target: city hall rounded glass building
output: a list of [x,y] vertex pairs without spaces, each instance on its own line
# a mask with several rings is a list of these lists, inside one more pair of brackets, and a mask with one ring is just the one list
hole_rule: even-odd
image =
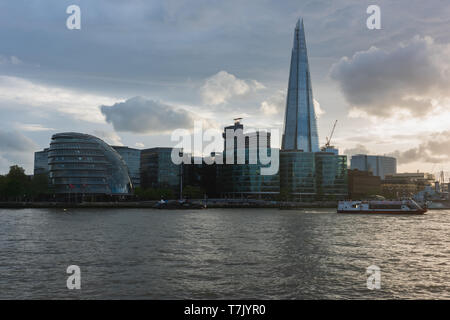
[[60,133],[53,135],[48,153],[49,175],[51,184],[55,194],[113,195],[129,195],[132,191],[132,186],[128,171],[126,164],[119,154],[110,146],[102,140],[92,135],[70,132],[68,133]]

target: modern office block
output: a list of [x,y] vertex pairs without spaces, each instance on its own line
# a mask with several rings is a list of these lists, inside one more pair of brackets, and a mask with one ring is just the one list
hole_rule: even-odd
[[[272,156],[273,151],[270,147],[270,134],[267,132],[252,132],[243,134],[243,126],[238,119],[233,126],[225,127],[223,135],[224,139],[224,151],[222,154],[224,160],[222,164],[217,164],[217,190],[222,197],[239,198],[275,198],[279,193],[279,174],[267,175],[261,174],[261,169],[270,166],[270,164],[262,164],[259,153],[264,151],[268,158]],[[226,130],[235,130],[236,134],[231,137],[226,135]],[[231,163],[226,160],[231,153]],[[237,142],[241,139],[241,143]]]
[[140,168],[141,154],[141,150],[127,147],[128,146],[112,146],[120,155],[125,162],[128,168],[130,177],[134,188],[140,186]]
[[49,172],[48,157],[48,153],[49,149],[45,147],[45,149],[41,151],[35,152],[34,157],[34,175],[43,174],[48,174]]
[[397,163],[396,158],[387,156],[369,155],[358,154],[351,157],[351,164],[350,169],[356,169],[362,171],[366,171],[370,172],[375,176],[379,176],[382,180],[387,175],[395,174],[397,171]]
[[141,187],[146,188],[169,188],[177,191],[180,185],[180,178],[181,170],[180,165],[173,163],[171,158],[172,148],[164,147],[158,147],[142,150],[141,151]]
[[336,155],[334,153],[320,152],[305,152],[290,150],[281,150],[280,155],[280,192],[289,195],[291,199],[301,201],[346,199],[348,193],[348,189],[346,156]]

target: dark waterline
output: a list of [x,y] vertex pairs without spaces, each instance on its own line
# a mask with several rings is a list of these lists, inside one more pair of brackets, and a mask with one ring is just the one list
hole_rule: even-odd
[[[357,298],[422,299],[450,299],[450,211],[431,211],[425,216],[337,215],[333,209],[289,210],[265,209],[217,209],[182,211],[170,211],[146,209],[69,209],[66,213],[61,209],[0,209],[0,299],[80,298],[85,299],[237,299],[246,298],[269,299],[353,299]],[[74,264],[81,268],[81,290],[68,290],[66,286],[66,267]],[[381,290],[367,290],[366,267],[377,264],[381,269]]]

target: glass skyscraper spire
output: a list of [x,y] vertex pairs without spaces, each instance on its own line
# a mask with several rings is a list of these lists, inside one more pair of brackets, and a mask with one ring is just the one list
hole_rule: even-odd
[[299,19],[296,25],[291,59],[289,81],[285,114],[284,127],[284,131],[282,139],[282,150],[301,150],[305,152],[319,152],[318,132],[315,113],[313,99],[310,74],[304,30],[303,19]]

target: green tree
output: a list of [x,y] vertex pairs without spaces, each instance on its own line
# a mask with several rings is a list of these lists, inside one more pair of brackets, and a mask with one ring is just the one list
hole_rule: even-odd
[[29,180],[25,173],[24,169],[16,165],[10,166],[10,170],[6,177],[6,185],[5,194],[8,199],[12,199],[15,201],[19,201],[24,199],[29,188]]
[[0,175],[0,200],[3,201],[7,200],[6,192],[6,188],[7,182],[6,176],[2,175]]
[[31,182],[31,186],[29,191],[28,192],[32,200],[34,200],[37,198],[41,198],[46,197],[49,193],[49,185],[48,176],[45,174],[38,174],[33,177],[33,178]]

